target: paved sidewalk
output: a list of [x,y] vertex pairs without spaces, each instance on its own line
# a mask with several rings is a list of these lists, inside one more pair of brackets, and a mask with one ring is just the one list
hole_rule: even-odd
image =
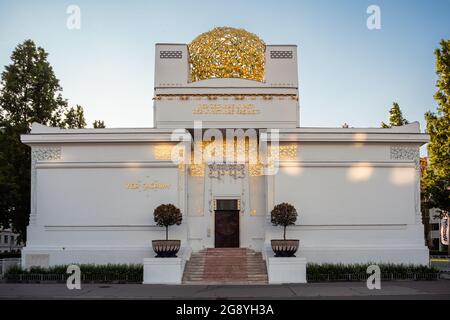
[[137,300],[144,299],[257,299],[391,299],[450,299],[450,281],[446,280],[425,282],[402,281],[394,282],[383,282],[380,290],[368,290],[364,282],[343,283],[314,283],[303,285],[278,285],[266,286],[262,285],[240,286],[232,285],[215,286],[193,285],[174,286],[162,285],[118,284],[82,284],[82,290],[68,290],[65,284],[16,284],[0,283],[0,299],[129,299]]

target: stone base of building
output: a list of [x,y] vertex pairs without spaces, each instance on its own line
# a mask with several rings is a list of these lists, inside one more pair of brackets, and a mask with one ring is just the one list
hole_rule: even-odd
[[429,250],[424,246],[414,246],[408,247],[404,246],[394,247],[381,247],[377,246],[371,247],[360,247],[356,246],[352,247],[335,247],[331,246],[327,247],[300,247],[298,253],[307,259],[308,263],[316,263],[321,264],[325,263],[336,264],[360,264],[373,263],[396,264],[429,265]]
[[[72,264],[142,264],[143,259],[150,258],[154,258],[155,254],[150,246],[146,247],[66,247],[63,249],[60,247],[30,247],[28,246],[23,249],[22,256],[22,267],[27,268],[33,266],[48,267],[50,266]],[[429,252],[425,246],[373,247],[336,247],[331,246],[323,247],[308,247],[300,246],[297,256],[305,258],[310,263],[352,264],[361,263],[383,263],[404,264],[425,265],[429,265]],[[185,261],[189,259],[190,251],[187,247],[183,247],[178,254],[179,257],[183,257]],[[270,256],[272,251],[269,245],[262,252],[265,259]]]
[[34,266],[41,267],[46,267],[58,265],[77,264],[142,264],[143,258],[151,258],[156,256],[151,247],[67,247],[62,250],[60,246],[55,248],[49,247],[24,247],[22,253],[22,267],[27,268]]
[[307,277],[306,270],[307,260],[303,257],[295,256],[297,257],[275,257],[271,249],[267,249],[265,256],[266,263],[268,276],[268,283],[271,284],[296,283],[307,283]]
[[143,259],[143,284],[181,284],[186,263],[189,258],[190,253],[185,251],[180,254],[175,258],[147,258]]

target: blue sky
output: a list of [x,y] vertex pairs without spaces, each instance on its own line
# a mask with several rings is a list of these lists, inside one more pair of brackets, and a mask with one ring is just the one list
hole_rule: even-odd
[[[188,43],[199,34],[220,25],[244,28],[258,35],[268,44],[295,44],[299,45],[300,117],[301,126],[336,127],[345,122],[355,127],[376,127],[388,118],[388,111],[393,101],[398,101],[408,121],[421,121],[422,130],[425,124],[423,114],[437,107],[433,98],[436,82],[434,52],[441,39],[450,37],[450,0],[422,1],[405,0],[291,1],[282,0],[272,1],[257,0],[192,1],[42,1],[0,0],[0,68],[10,63],[10,54],[17,44],[29,38],[50,53],[49,59],[63,88],[63,93],[71,105],[83,105],[89,125],[96,119],[103,119],[108,127],[148,127],[152,125],[154,44],[160,42]],[[81,8],[81,30],[70,30],[66,27],[67,7],[73,3]],[[381,30],[370,30],[366,28],[367,8],[372,3],[381,8]]]

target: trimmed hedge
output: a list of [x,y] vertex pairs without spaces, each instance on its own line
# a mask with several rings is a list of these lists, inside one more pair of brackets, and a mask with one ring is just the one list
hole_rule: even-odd
[[[143,276],[143,265],[137,264],[126,265],[122,264],[95,265],[90,264],[80,265],[82,282],[105,283],[141,283]],[[369,264],[355,264],[351,265],[337,264],[307,264],[307,278],[309,282],[346,281],[365,281],[369,276],[366,271]],[[10,268],[5,275],[4,279],[9,282],[44,282],[49,281],[63,282],[70,276],[66,272],[68,265],[61,265],[47,268],[41,268],[35,267],[28,270],[17,267]],[[382,280],[435,280],[439,278],[439,270],[433,267],[410,265],[386,264],[378,264],[381,270],[381,276]]]
[[[111,274],[118,275],[143,274],[143,265],[137,264],[128,264],[130,265],[120,264],[94,265],[95,264],[82,264],[78,266],[80,267],[81,273],[88,274],[102,274],[107,275]],[[7,274],[66,274],[66,271],[69,265],[59,265],[47,268],[33,267],[28,270],[24,269],[20,267],[13,267],[8,270]]]
[[[79,265],[81,272],[81,278],[82,282],[113,283],[138,283],[142,282],[143,274],[143,265],[135,264],[126,265],[124,264],[116,264],[100,265],[86,264],[84,265]],[[22,268],[18,266],[10,268],[7,272],[4,277],[5,280],[11,282],[41,282],[50,281],[63,282],[71,275],[66,273],[68,265],[60,265],[47,268],[33,267],[28,270]]]
[[439,271],[433,267],[413,265],[393,264],[378,264],[374,263],[362,264],[354,264],[350,265],[340,264],[314,264],[310,263],[312,264],[307,264],[307,274],[338,274],[361,273],[366,273],[368,266],[373,265],[378,265],[382,273],[406,274],[411,273],[438,273]]
[[351,265],[337,264],[307,264],[307,280],[310,282],[345,281],[364,281],[371,275],[367,273],[367,268],[371,265],[377,265],[380,267],[382,281],[409,280],[435,280],[439,279],[439,270],[433,267],[413,265],[391,264],[382,264],[370,263],[368,264],[355,264]]

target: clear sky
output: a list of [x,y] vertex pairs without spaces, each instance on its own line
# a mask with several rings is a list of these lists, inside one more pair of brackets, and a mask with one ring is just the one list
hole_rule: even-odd
[[[103,119],[108,127],[152,127],[154,44],[160,42],[188,43],[199,34],[218,26],[242,27],[258,35],[268,44],[297,44],[299,48],[300,105],[300,126],[340,126],[345,122],[355,127],[378,127],[381,121],[388,121],[388,111],[393,101],[398,101],[408,121],[420,121],[423,130],[425,111],[437,108],[433,97],[436,82],[434,51],[442,38],[450,38],[450,0],[421,1],[407,0],[288,1],[284,0],[269,1],[259,0],[195,1],[88,1],[74,0],[68,1],[0,0],[0,69],[10,62],[10,54],[16,45],[26,39],[31,39],[50,53],[49,59],[63,88],[63,94],[71,105],[79,104],[85,107],[85,114],[90,126],[94,119]],[[366,25],[368,5],[377,4],[381,10],[381,30],[369,30]],[[65,11],[69,5],[78,5],[81,11],[81,29],[69,30],[66,26],[68,15]]]

